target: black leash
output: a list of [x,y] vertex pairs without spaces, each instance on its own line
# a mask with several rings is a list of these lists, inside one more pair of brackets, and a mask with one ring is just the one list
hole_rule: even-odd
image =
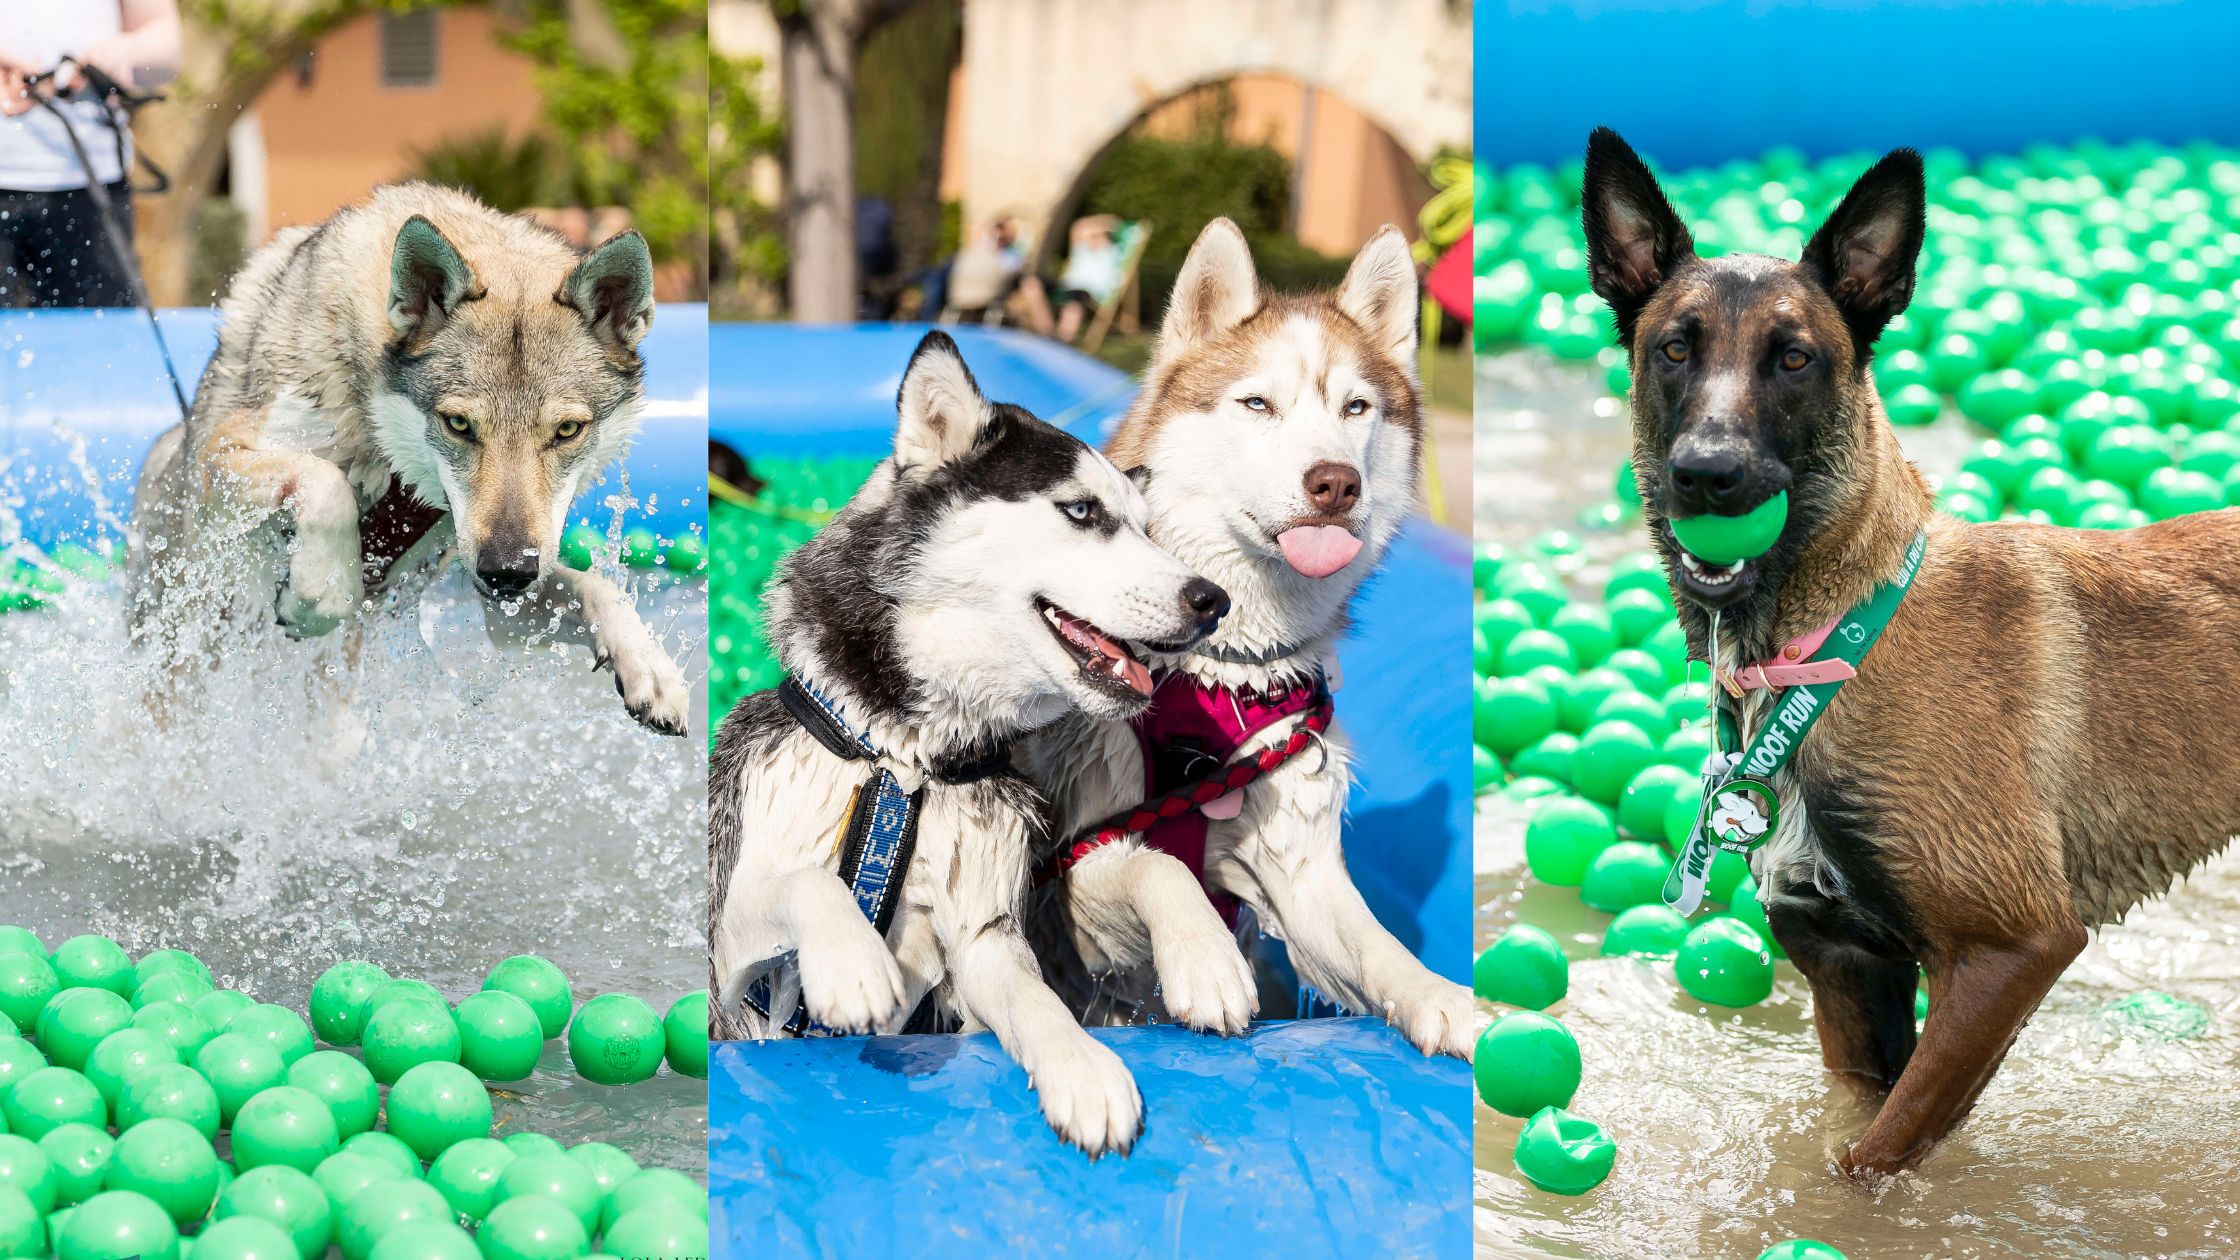
[[[101,105],[104,117],[115,136],[120,175],[129,188],[130,167],[125,158],[131,113],[143,106],[165,99],[158,93],[139,94],[126,89],[100,69],[65,55],[54,68],[26,79],[26,91],[32,100],[57,120],[88,179],[87,191],[102,221],[103,234],[129,282],[136,301],[146,317],[166,370],[183,422],[190,418],[190,407],[133,252],[126,243],[114,203],[95,169],[66,112],[58,106],[52,92],[37,90],[51,85],[62,65],[74,65]],[[169,176],[142,152],[134,151],[139,164],[152,176],[150,186],[132,191],[155,195],[170,190]]]

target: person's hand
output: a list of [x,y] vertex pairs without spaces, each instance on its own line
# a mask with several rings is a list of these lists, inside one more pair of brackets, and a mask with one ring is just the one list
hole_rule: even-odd
[[27,112],[33,105],[26,86],[26,79],[38,69],[25,63],[23,59],[9,50],[0,47],[0,116],[15,116]]
[[135,83],[137,75],[132,35],[127,33],[114,36],[91,45],[72,62],[63,64],[57,73],[56,88],[58,93],[73,92],[87,85],[78,65],[79,61],[98,69],[115,83],[129,88]]

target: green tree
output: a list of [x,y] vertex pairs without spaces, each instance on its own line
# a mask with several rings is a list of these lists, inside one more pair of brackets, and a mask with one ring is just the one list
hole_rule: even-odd
[[754,187],[757,163],[778,160],[786,141],[782,119],[767,106],[763,86],[766,69],[760,58],[729,58],[717,53],[710,60],[711,151],[709,195],[711,243],[710,300],[717,318],[768,316],[780,305],[779,290],[785,279],[787,254],[782,221],[776,207],[761,198]]

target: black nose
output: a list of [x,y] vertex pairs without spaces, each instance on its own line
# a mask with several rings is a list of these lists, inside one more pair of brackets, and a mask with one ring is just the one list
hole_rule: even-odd
[[1222,588],[1204,578],[1192,578],[1181,590],[1183,602],[1192,613],[1203,630],[1210,631],[1230,609],[1230,598]]
[[1723,447],[1675,450],[1668,463],[1668,471],[1679,506],[1713,510],[1729,507],[1748,482],[1748,464],[1739,452]]
[[486,556],[477,559],[476,576],[484,588],[494,596],[502,599],[518,597],[527,591],[539,576],[536,556],[516,553],[510,555]]

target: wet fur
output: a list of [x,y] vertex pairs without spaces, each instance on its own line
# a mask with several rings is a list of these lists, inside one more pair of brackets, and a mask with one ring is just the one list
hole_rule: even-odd
[[[1840,1159],[1845,1171],[1869,1177],[1914,1167],[1967,1112],[2039,1000],[2096,929],[2220,852],[2240,825],[2240,680],[2216,664],[2240,637],[2240,510],[2198,514],[2124,532],[1962,522],[1936,513],[1929,486],[1903,455],[1872,383],[1872,340],[1909,297],[1920,236],[1921,164],[1903,150],[1869,172],[1796,264],[1752,256],[1697,260],[1646,171],[1614,135],[1597,133],[1587,164],[1588,237],[1598,291],[1611,300],[1633,360],[1635,463],[1651,538],[1673,571],[1667,458],[1692,425],[1723,423],[1748,452],[1761,488],[1786,477],[1793,511],[1750,592],[1721,615],[1723,665],[1768,658],[1787,640],[1834,619],[1892,574],[1917,528],[1928,529],[1927,554],[1907,599],[1777,783],[1786,805],[1776,835],[1754,860],[1773,931],[1809,981],[1827,1067],[1888,1095],[1867,1131]],[[1761,371],[1730,415],[1705,415],[1675,374],[1654,363],[1664,329],[1695,311],[1702,361],[1790,329],[1823,354],[1813,381],[1775,384]],[[1709,618],[1674,575],[1675,598],[1695,656],[1707,655]],[[1932,1007],[1917,1047],[1912,1012],[1914,966],[1926,970]],[[1848,231],[1899,247],[1845,253]],[[1629,217],[1653,224],[1629,241],[1610,224]],[[1753,727],[1767,706],[1755,691],[1745,712]]]

